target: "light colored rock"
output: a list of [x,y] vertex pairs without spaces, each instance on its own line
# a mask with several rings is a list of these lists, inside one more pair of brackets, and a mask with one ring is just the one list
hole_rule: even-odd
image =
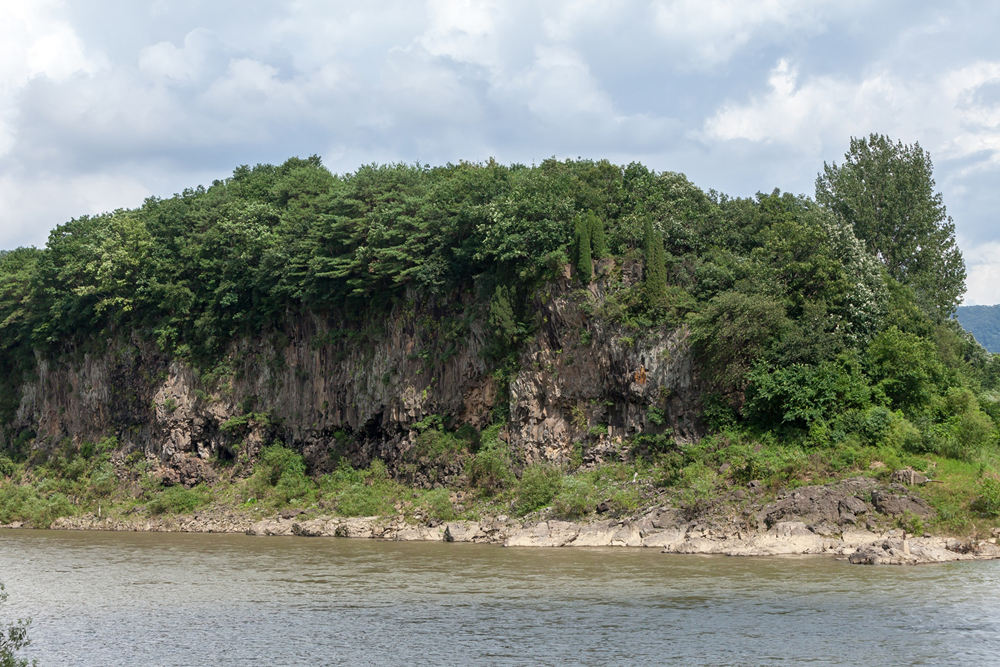
[[444,526],[431,527],[424,525],[414,525],[405,527],[395,532],[394,539],[397,541],[444,541]]
[[359,538],[368,538],[381,537],[384,532],[380,517],[355,517],[349,518],[341,519],[334,531],[334,535],[338,537]]
[[541,522],[532,527],[518,531],[506,539],[503,546],[514,547],[563,547],[577,537],[579,530],[577,524],[560,521],[550,521],[548,522]]
[[683,541],[686,534],[686,528],[679,528],[677,529],[670,529],[652,533],[642,538],[642,546],[647,547],[657,547],[665,550]]
[[856,546],[869,544],[879,539],[878,535],[870,531],[866,530],[849,529],[844,531],[841,537],[842,542],[846,545]]
[[481,528],[479,522],[454,522],[444,525],[443,539],[448,542],[467,542],[482,541],[486,538],[486,534]]
[[637,547],[642,545],[641,531],[637,525],[629,522],[619,527],[612,538],[611,542],[611,546]]
[[289,536],[293,534],[292,529],[293,522],[289,521],[283,521],[279,519],[264,519],[255,523],[247,530],[247,534],[258,536]]
[[569,546],[584,547],[596,547],[611,546],[613,540],[618,530],[617,523],[607,520],[582,525],[576,537]]

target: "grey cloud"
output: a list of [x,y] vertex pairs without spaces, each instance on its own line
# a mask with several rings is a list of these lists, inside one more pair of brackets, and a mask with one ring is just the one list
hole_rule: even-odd
[[[949,208],[969,243],[992,239],[996,148],[973,149],[991,130],[988,122],[926,104],[945,73],[1000,58],[992,33],[1000,14],[997,3],[865,2],[678,0],[659,2],[447,2],[224,1],[209,3],[181,0],[122,3],[115,0],[91,0],[65,5],[65,16],[90,55],[106,65],[56,81],[40,76],[17,88],[4,103],[16,111],[0,118],[16,140],[0,160],[0,246],[44,242],[48,229],[72,215],[137,204],[148,194],[167,196],[179,189],[226,175],[237,163],[278,162],[289,156],[321,153],[329,167],[342,172],[372,161],[443,162],[465,159],[529,162],[553,156],[641,160],[655,168],[686,172],[698,185],[741,195],[774,188],[809,194],[822,162],[841,158],[851,133],[881,132],[931,148]],[[795,73],[792,103],[804,105],[800,118],[784,99],[770,100],[774,69],[783,59]],[[988,110],[1000,102],[997,82],[971,88],[971,103]],[[883,74],[894,86],[882,97],[858,93],[857,88]],[[729,130],[712,132],[712,121],[731,110]],[[738,128],[751,120],[758,123],[753,133]],[[722,12],[712,20],[698,13],[713,9]],[[774,123],[777,113],[790,113],[788,122]]]

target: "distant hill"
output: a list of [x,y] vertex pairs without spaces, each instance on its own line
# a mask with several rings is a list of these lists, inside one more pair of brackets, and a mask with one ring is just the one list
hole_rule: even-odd
[[957,309],[957,318],[962,326],[974,335],[977,341],[992,353],[1000,353],[1000,305],[992,305],[988,306],[979,305],[975,306],[962,306]]

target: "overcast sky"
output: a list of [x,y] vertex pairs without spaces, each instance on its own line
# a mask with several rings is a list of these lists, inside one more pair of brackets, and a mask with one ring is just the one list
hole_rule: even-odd
[[700,187],[742,196],[776,188],[811,195],[823,161],[841,161],[850,137],[876,132],[927,148],[969,267],[967,305],[1000,303],[1000,77],[1000,0],[969,2],[822,0],[497,1],[163,0],[0,0],[0,248],[44,244],[50,229],[74,216],[139,205],[147,195],[164,196],[229,175],[235,166],[319,154],[334,172],[353,171],[363,163],[404,161],[437,164],[494,157],[504,163],[572,157],[642,162],[655,169],[683,172]]

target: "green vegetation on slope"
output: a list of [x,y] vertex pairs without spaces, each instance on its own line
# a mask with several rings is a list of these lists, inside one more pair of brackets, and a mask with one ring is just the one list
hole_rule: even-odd
[[1000,305],[979,305],[975,306],[961,306],[957,308],[956,317],[964,329],[970,332],[981,345],[991,353],[1000,352]]
[[[7,483],[0,494],[0,521],[27,515],[37,522],[127,491],[107,476],[115,469],[97,448],[84,456],[82,446],[49,456],[30,450],[33,433],[10,430],[21,381],[31,375],[38,356],[56,360],[106,346],[111,337],[133,335],[156,343],[165,354],[208,370],[240,336],[281,335],[290,313],[315,312],[337,323],[343,336],[363,335],[365,323],[403,299],[421,298],[453,305],[462,291],[477,295],[468,311],[488,319],[493,340],[488,364],[500,373],[513,371],[519,346],[537,325],[529,304],[536,289],[572,268],[575,281],[593,281],[595,260],[639,263],[644,280],[620,293],[602,315],[640,335],[665,326],[689,327],[703,383],[709,436],[697,445],[679,446],[668,435],[625,443],[634,473],[697,496],[753,476],[785,485],[867,470],[874,461],[960,471],[961,484],[987,498],[996,469],[999,363],[950,318],[964,290],[964,267],[924,150],[875,136],[853,140],[843,165],[826,166],[817,183],[817,200],[775,192],[745,199],[703,192],[679,174],[600,162],[548,160],[536,167],[465,163],[434,168],[400,165],[363,167],[353,174],[333,175],[315,158],[236,169],[232,178],[167,199],[150,199],[140,208],[73,220],[54,229],[44,249],[20,248],[0,256],[0,415],[8,474],[32,487]],[[552,504],[569,517],[611,490],[592,472],[525,466],[493,439],[447,432],[441,420],[421,428],[420,439],[430,454],[464,462],[470,493],[520,513]],[[236,495],[275,503],[330,502],[343,512],[378,511],[419,498],[446,511],[441,491],[408,492],[377,463],[363,471],[345,468],[318,480],[279,442],[265,452],[250,477],[233,482]],[[218,498],[219,489],[148,489],[139,469],[129,492],[153,513],[189,511]]]

